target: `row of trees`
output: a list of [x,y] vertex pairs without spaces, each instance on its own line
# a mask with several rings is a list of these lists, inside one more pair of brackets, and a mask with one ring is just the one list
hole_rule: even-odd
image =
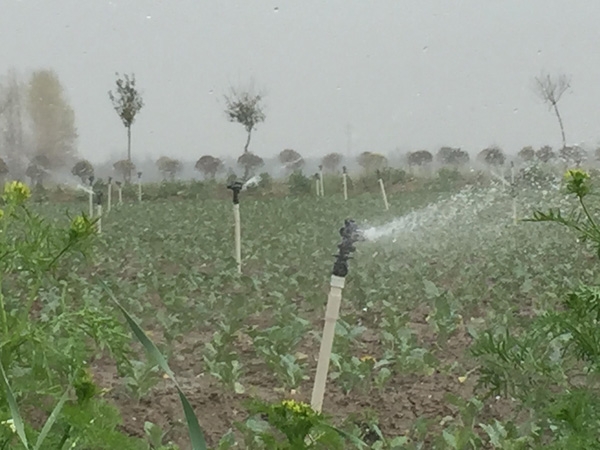
[[[469,153],[459,148],[441,147],[435,155],[426,150],[411,152],[406,155],[406,162],[409,167],[425,167],[435,162],[440,166],[461,167],[467,165],[471,160]],[[586,151],[578,147],[565,147],[555,152],[550,146],[543,146],[537,150],[529,146],[518,151],[518,160],[525,163],[536,161],[547,163],[557,159],[570,163],[578,164],[590,158]],[[214,179],[218,173],[224,171],[225,166],[222,160],[211,155],[203,155],[195,164],[195,169],[204,175],[208,179]],[[184,169],[181,161],[163,155],[156,162],[156,167],[162,175],[164,180],[173,180]],[[389,163],[387,158],[382,154],[371,152],[364,152],[357,157],[357,162],[365,171],[370,172],[386,167]],[[491,146],[479,152],[475,159],[478,163],[490,166],[500,166],[506,163],[507,157],[499,147]],[[291,149],[285,149],[279,153],[278,160],[289,174],[304,167],[305,161],[298,151]],[[248,152],[242,154],[238,159],[238,164],[246,171],[246,175],[250,175],[264,165],[264,160],[253,153]],[[320,167],[327,172],[334,172],[339,170],[344,159],[343,155],[335,152],[322,157]],[[72,167],[72,174],[80,178],[84,182],[94,175],[94,168],[88,160],[80,160]],[[136,169],[135,164],[127,159],[116,162],[113,166],[115,171],[125,182]],[[0,158],[0,175],[8,170],[5,163]],[[600,161],[600,148],[595,151],[595,159]],[[39,174],[35,172],[27,176],[39,180]]]

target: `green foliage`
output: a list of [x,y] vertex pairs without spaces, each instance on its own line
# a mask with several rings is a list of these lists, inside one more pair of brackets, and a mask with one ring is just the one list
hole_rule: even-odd
[[288,178],[288,186],[290,195],[295,196],[301,196],[310,194],[312,190],[313,186],[312,180],[304,175],[301,170],[295,170]]

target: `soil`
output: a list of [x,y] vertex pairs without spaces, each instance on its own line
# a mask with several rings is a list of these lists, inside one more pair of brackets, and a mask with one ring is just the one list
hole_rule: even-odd
[[[310,399],[318,349],[314,342],[304,342],[299,351],[309,356],[310,376],[295,392],[283,392],[275,377],[253,351],[251,338],[241,335],[238,344],[239,356],[247,371],[241,381],[247,390],[245,394],[237,395],[226,388],[204,370],[201,354],[205,343],[211,340],[212,333],[194,333],[186,336],[173,353],[170,365],[195,410],[209,446],[215,446],[221,437],[238,422],[246,418],[244,402],[253,397],[274,401],[290,397],[310,404]],[[333,382],[329,381],[323,407],[324,413],[331,416],[338,425],[350,416],[363,417],[370,412],[375,416],[384,435],[391,437],[408,434],[417,419],[430,419],[430,427],[437,428],[443,417],[456,415],[457,411],[444,398],[450,393],[468,400],[474,393],[475,380],[472,376],[462,383],[458,380],[458,373],[436,371],[432,375],[397,374],[389,381],[382,392],[374,388],[369,393],[351,392],[346,396]],[[103,358],[94,362],[94,372],[99,385],[110,390],[108,395],[121,411],[124,422],[121,429],[128,435],[144,437],[144,422],[150,421],[169,431],[169,438],[183,449],[190,448],[178,393],[170,379],[161,380],[147,396],[138,401],[125,392],[113,361]],[[464,370],[470,368],[464,355],[471,339],[462,326],[435,355],[441,359],[440,367],[448,367],[457,361]],[[432,349],[436,346],[433,330],[423,320],[427,312],[415,310],[412,325],[424,347]],[[376,334],[368,331],[363,334],[363,354],[377,357],[381,352]],[[503,406],[498,404],[489,409],[489,414],[502,415]],[[314,316],[313,329],[320,329],[323,321]],[[251,324],[269,326],[253,319]]]

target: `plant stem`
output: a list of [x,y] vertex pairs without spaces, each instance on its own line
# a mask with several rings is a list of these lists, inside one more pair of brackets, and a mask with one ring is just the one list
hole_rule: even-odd
[[62,450],[69,437],[71,428],[71,425],[67,425],[67,426],[59,444],[57,448],[57,450]]
[[7,318],[4,300],[4,296],[1,289],[2,284],[0,281],[0,317],[2,329],[5,338],[7,338],[9,333],[8,329]]
[[579,197],[579,200],[582,207],[587,217],[595,231],[598,232],[598,228],[597,225],[589,212],[584,202],[582,197]]

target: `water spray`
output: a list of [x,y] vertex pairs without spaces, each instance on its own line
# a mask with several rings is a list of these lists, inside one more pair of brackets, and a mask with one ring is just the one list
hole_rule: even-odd
[[108,176],[107,196],[107,213],[110,213],[112,206],[112,177]]
[[138,180],[138,200],[141,204],[142,200],[142,181],[141,183],[142,172],[137,172]]
[[238,181],[234,181],[228,185],[227,184],[227,188],[232,190],[233,194],[233,208],[235,231],[235,258],[237,263],[238,269],[238,273],[241,273],[241,225],[239,207],[239,192],[244,188],[244,183]]
[[354,244],[359,241],[364,240],[363,234],[358,228],[354,221],[350,219],[346,219],[343,226],[339,231],[342,238],[341,242],[338,246],[339,251],[336,256],[336,260],[333,267],[327,304],[324,322],[324,326],[311,402],[312,409],[321,413],[324,396],[334,337],[335,333],[335,327],[338,319],[345,279],[348,273],[348,262],[352,254],[355,250]]
[[378,168],[376,172],[377,173],[378,181],[381,191],[386,211],[389,210],[389,204],[388,202],[386,193],[384,183],[382,179],[380,170]]
[[94,193],[93,189],[84,186],[78,183],[77,188],[77,189],[81,190],[89,194],[89,203],[90,207],[89,212],[89,217],[92,218],[93,216],[93,199]]
[[343,186],[344,200],[348,200],[347,185],[347,171],[346,166],[343,166],[342,170],[343,170],[342,174],[343,182]]
[[319,171],[320,189],[320,196],[324,197],[324,191],[323,172],[323,165],[319,165]]

